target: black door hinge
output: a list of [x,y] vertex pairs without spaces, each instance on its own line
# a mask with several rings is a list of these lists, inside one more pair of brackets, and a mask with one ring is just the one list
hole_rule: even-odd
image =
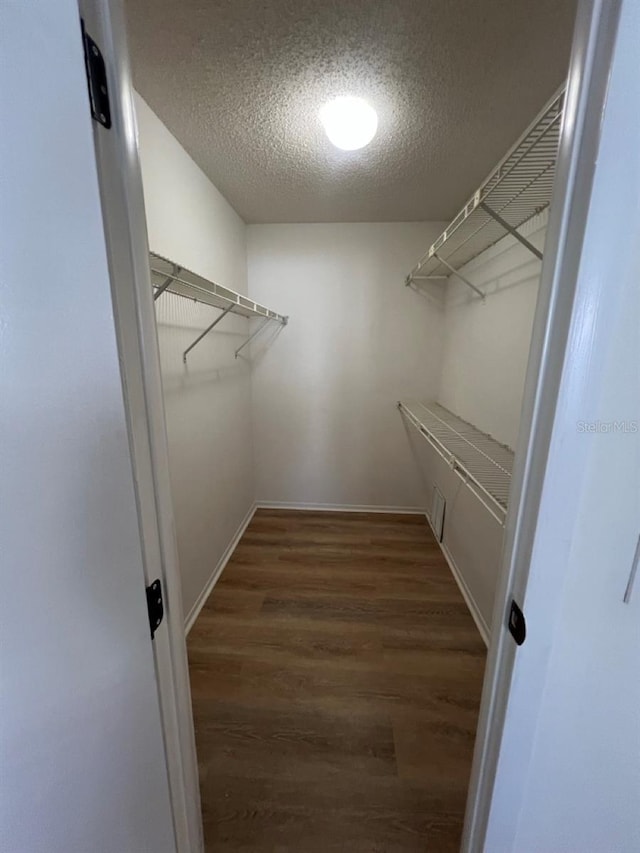
[[107,129],[111,128],[111,116],[107,80],[105,63],[100,50],[94,41],[85,30],[84,21],[81,20],[82,37],[84,50],[85,66],[87,76],[92,118]]
[[526,621],[523,612],[514,600],[512,599],[508,616],[508,628],[518,646],[522,645],[526,637]]
[[164,613],[162,587],[159,579],[156,579],[150,586],[146,587],[147,604],[151,636],[153,638],[156,630],[162,622]]

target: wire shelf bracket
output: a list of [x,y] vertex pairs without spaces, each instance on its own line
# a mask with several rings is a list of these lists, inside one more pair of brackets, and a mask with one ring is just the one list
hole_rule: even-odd
[[469,288],[477,294],[478,294],[483,301],[485,300],[485,294],[467,278],[448,263],[448,261],[441,257],[436,253],[434,251],[434,255],[438,260],[438,261]]
[[173,267],[172,274],[167,276],[162,284],[157,287],[153,294],[153,298],[155,302],[168,288],[171,284],[175,277],[180,273],[181,269],[180,267],[174,264]]
[[536,257],[541,261],[544,255],[529,241],[495,211],[484,202],[480,202],[479,206],[497,222]]
[[190,351],[214,328],[232,310],[232,305],[230,305],[223,309],[221,313],[193,342],[183,353],[183,363],[187,364],[187,356]]
[[[153,300],[156,301],[165,291],[218,309],[222,312],[215,319],[190,345],[183,353],[183,361],[186,365],[188,353],[213,330],[229,313],[246,318],[260,317],[264,320],[258,331],[262,330],[269,322],[276,322],[283,326],[287,325],[288,317],[279,314],[239,293],[210,281],[199,275],[154,252],[149,252]],[[236,352],[236,356],[257,335],[255,331]]]
[[269,322],[269,318],[266,318],[254,332],[250,334],[246,341],[235,351],[235,358],[237,359],[241,350],[249,344],[253,340],[257,337],[266,326]]
[[563,86],[554,96],[476,191],[472,197],[420,259],[405,279],[406,286],[421,280],[447,279],[454,274],[479,295],[484,294],[459,272],[463,266],[508,234],[514,237],[538,259],[542,259],[542,253],[518,231],[531,218],[550,205],[564,109],[565,90]]

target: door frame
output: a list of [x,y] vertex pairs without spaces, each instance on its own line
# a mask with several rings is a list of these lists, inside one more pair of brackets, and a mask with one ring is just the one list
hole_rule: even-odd
[[124,400],[127,416],[146,583],[160,577],[164,594],[164,623],[157,629],[153,641],[155,663],[176,843],[178,853],[204,853],[197,756],[196,752],[176,536],[170,486],[168,449],[156,322],[149,266],[147,225],[138,148],[138,136],[122,0],[76,0],[87,31],[100,48],[106,67],[112,125],[109,130],[94,121],[94,138],[112,293],[113,310],[120,357]]
[[[125,399],[128,416],[147,582],[160,575],[165,591],[165,625],[155,634],[154,649],[178,853],[203,852],[202,822],[176,541],[171,500],[165,420],[157,334],[148,261],[148,240],[122,0],[78,0],[79,12],[87,21],[87,28],[102,50],[107,66],[113,126],[109,132],[96,125],[95,137]],[[506,627],[506,608],[512,598],[523,602],[534,541],[547,459],[557,407],[571,321],[574,316],[577,276],[617,23],[622,0],[581,0],[575,29],[559,154],[523,401],[522,426],[516,454],[513,481],[488,659],[468,798],[462,847],[464,853],[480,853],[483,849],[517,649]]]
[[[561,380],[568,367],[576,382],[582,383],[591,369],[587,360],[572,363],[568,348],[571,327],[591,296],[587,287],[577,295],[578,275],[601,134],[601,127],[622,0],[580,0],[575,24],[559,151],[525,385],[520,433],[516,453],[499,580],[497,590],[467,804],[462,844],[462,853],[481,853],[484,848],[517,651],[517,647],[508,630],[508,614],[512,599],[522,606],[525,600],[530,564],[538,531],[538,520],[554,426],[570,406],[571,388],[561,388]],[[532,689],[532,707],[536,705],[545,678],[541,677]],[[549,588],[550,601],[561,593],[560,581]],[[538,662],[542,673],[546,670],[548,660]],[[523,779],[527,768],[520,769]]]

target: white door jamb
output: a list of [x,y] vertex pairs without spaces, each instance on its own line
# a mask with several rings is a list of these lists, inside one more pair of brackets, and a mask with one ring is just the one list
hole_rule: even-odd
[[77,0],[87,31],[102,51],[106,66],[112,126],[109,130],[94,122],[94,135],[112,290],[113,304],[136,487],[139,520],[147,584],[160,577],[164,593],[165,621],[157,631],[153,641],[175,833],[178,853],[204,853],[198,774],[185,639],[182,601],[170,487],[167,443],[156,325],[149,268],[147,228],[122,0]]

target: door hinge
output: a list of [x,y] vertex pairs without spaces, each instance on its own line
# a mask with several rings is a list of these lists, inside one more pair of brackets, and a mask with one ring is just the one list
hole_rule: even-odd
[[524,614],[513,598],[512,600],[508,617],[508,628],[518,646],[522,645],[526,637],[526,622]]
[[162,588],[160,579],[156,579],[150,586],[146,587],[146,593],[149,622],[151,633],[151,637],[153,638],[156,630],[162,622],[164,612]]
[[107,129],[111,128],[111,115],[105,63],[100,49],[94,41],[87,33],[84,26],[84,22],[81,18],[81,24],[86,73],[87,77],[91,110],[92,118]]

